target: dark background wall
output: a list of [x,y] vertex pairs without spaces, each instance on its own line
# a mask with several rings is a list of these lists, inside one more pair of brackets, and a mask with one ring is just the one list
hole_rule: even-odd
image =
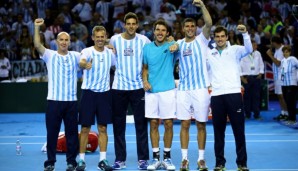
[[[37,82],[32,83],[28,82],[26,83],[1,83],[0,86],[0,113],[36,113],[45,112],[46,107],[47,87],[47,82]],[[80,98],[80,88],[81,84],[79,81],[78,86],[78,94],[77,96],[79,100]]]

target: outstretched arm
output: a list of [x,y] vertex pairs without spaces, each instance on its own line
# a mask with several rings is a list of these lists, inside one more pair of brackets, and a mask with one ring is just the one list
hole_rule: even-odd
[[40,55],[43,55],[45,51],[45,47],[41,44],[40,39],[40,27],[44,22],[45,21],[41,18],[39,18],[35,20],[34,25],[35,26],[34,29],[34,46]]
[[194,0],[193,3],[195,6],[200,8],[202,12],[204,21],[205,22],[205,26],[203,28],[203,33],[206,39],[209,39],[212,25],[212,20],[210,15],[204,3],[202,2],[204,1],[198,0]]

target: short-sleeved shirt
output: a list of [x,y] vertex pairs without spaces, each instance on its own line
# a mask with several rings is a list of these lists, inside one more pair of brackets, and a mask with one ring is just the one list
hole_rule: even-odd
[[46,49],[41,59],[45,61],[47,67],[48,73],[48,93],[47,98],[48,100],[63,101],[76,101],[77,99],[77,72],[79,69],[79,65],[80,53],[74,51],[70,51],[65,55],[61,55],[56,52],[58,51],[49,50],[51,49]]
[[87,62],[90,62],[92,59],[92,68],[88,70],[89,69],[84,69],[83,72],[83,78],[82,89],[87,89],[96,92],[104,92],[109,90],[110,88],[110,70],[111,66],[115,64],[115,56],[111,50],[105,47],[103,51],[101,52],[95,50],[94,46],[86,48],[81,51],[81,59],[86,59]]
[[[273,63],[272,66],[273,70],[274,80],[280,80],[281,76],[280,78],[281,74],[281,67],[276,65],[276,64]],[[284,59],[283,52],[282,53],[283,44],[279,49],[275,49],[274,58],[275,58],[280,61],[283,59]]]
[[144,46],[143,54],[144,58],[143,63],[148,66],[148,81],[150,84],[152,88],[151,92],[154,93],[167,91],[175,88],[174,76],[173,74],[175,62],[174,53],[169,52],[169,46],[173,44],[174,44],[174,42],[168,43],[170,42],[165,42],[165,43],[159,46],[158,46],[153,42],[152,42]]
[[292,56],[285,58],[281,61],[281,76],[282,86],[297,86],[298,84],[297,79],[298,65],[298,61],[296,57]]
[[185,42],[185,38],[177,41],[179,45],[179,50],[177,53],[177,55],[179,59],[179,81],[178,90],[182,90],[183,91],[188,90],[192,90],[204,88],[206,88],[211,85],[210,84],[207,68],[206,59],[206,54],[208,47],[209,40],[206,39],[203,34],[199,34],[193,41],[189,42]]
[[142,77],[141,72],[142,74],[142,65],[143,57],[142,53],[144,45],[151,42],[145,35],[136,34],[134,38],[130,40],[127,40],[122,37],[120,33],[111,37],[110,42],[116,50],[116,67],[113,85],[112,84],[112,89],[123,90],[135,90],[143,88]]

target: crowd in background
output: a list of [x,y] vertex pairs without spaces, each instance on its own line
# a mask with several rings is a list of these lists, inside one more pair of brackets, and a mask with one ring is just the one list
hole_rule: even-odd
[[[69,50],[80,51],[87,46],[92,45],[91,34],[92,28],[96,25],[101,25],[106,27],[110,37],[124,31],[124,25],[123,20],[124,14],[130,11],[136,13],[139,18],[139,27],[137,32],[146,36],[153,41],[152,23],[158,19],[163,18],[171,27],[170,34],[177,40],[184,37],[181,26],[183,19],[187,17],[192,17],[196,19],[197,23],[197,34],[201,33],[204,22],[201,16],[201,10],[192,5],[192,0],[89,0],[79,0],[75,1],[65,0],[7,0],[0,4],[0,49],[5,50],[5,55],[10,61],[15,60],[26,60],[39,59],[37,52],[34,48],[32,39],[34,30],[34,20],[37,18],[44,18],[45,23],[41,28],[40,36],[45,47],[55,50],[57,49],[55,38],[58,32],[65,31],[71,34],[71,45]],[[258,47],[265,61],[270,61],[265,52],[271,47],[270,39],[274,35],[278,35],[283,39],[283,44],[292,46],[292,52],[294,56],[298,56],[297,48],[298,28],[298,7],[294,5],[295,0],[204,0],[205,3],[211,15],[214,25],[223,25],[229,30],[229,40],[231,44],[241,44],[236,26],[241,23],[247,26],[250,36],[258,45]]]

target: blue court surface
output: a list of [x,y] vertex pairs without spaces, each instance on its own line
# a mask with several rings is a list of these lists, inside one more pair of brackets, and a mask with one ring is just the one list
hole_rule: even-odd
[[[269,171],[298,171],[298,129],[289,128],[271,119],[280,112],[275,102],[269,104],[270,109],[261,113],[263,120],[256,120],[252,119],[246,121],[246,134],[248,158],[248,166],[250,170]],[[1,113],[0,118],[0,171],[43,171],[43,163],[46,158],[46,154],[40,151],[46,140],[46,133],[44,117],[43,113],[25,113],[20,114],[10,113]],[[128,123],[126,130],[126,138],[128,154],[126,164],[127,168],[124,170],[137,170],[136,143],[134,124]],[[226,141],[225,154],[227,162],[226,165],[227,170],[237,170],[235,162],[236,159],[234,138],[229,124],[226,131]],[[214,142],[213,138],[213,129],[211,121],[207,125],[207,139],[205,157],[209,170],[213,170],[215,164],[215,160],[213,146]],[[177,170],[179,170],[181,159],[181,154],[179,136],[180,128],[179,121],[175,121],[174,128],[174,135],[172,148],[171,152],[172,158]],[[196,131],[195,124],[192,124],[190,131],[189,156],[191,170],[195,170],[198,153],[198,147],[196,141]],[[86,156],[87,171],[93,171],[97,170],[97,165],[99,158],[99,151],[92,153],[88,153]],[[113,134],[112,125],[108,125],[109,140],[107,158],[111,165],[115,159],[114,154]],[[65,154],[57,154],[56,171],[64,171],[66,167],[66,161]],[[17,156],[15,151],[17,138],[21,140],[23,155]],[[161,140],[164,132],[163,125],[160,125]],[[163,150],[162,140],[159,147]],[[152,156],[151,147],[150,148],[150,157]],[[95,125],[91,129],[95,131]],[[62,125],[61,132],[64,129]]]

